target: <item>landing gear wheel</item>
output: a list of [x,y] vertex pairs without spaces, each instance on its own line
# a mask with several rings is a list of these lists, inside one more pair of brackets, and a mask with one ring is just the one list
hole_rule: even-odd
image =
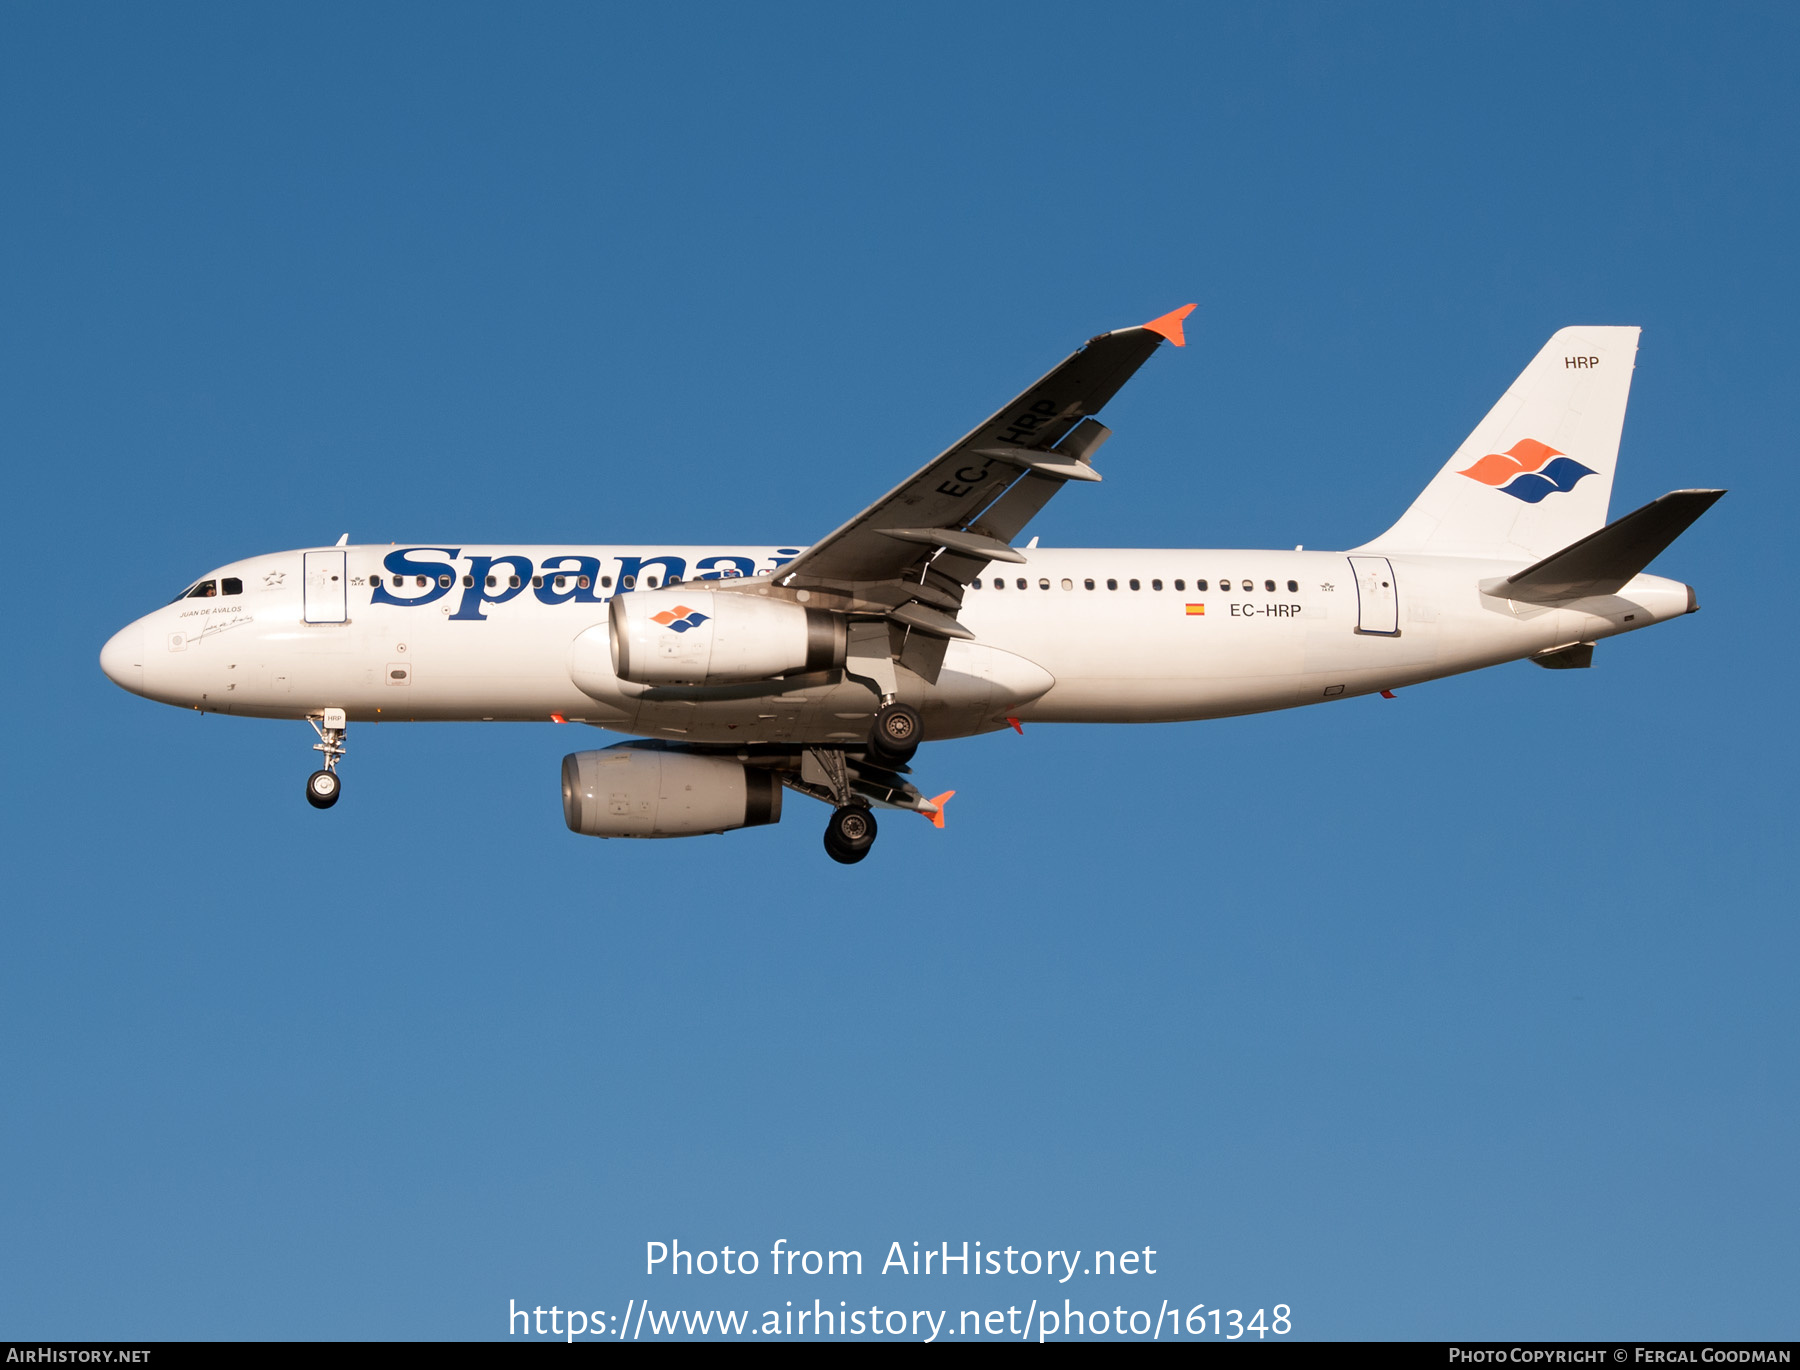
[[871,740],[872,759],[893,766],[903,765],[910,761],[923,737],[923,719],[917,710],[905,704],[891,703],[882,707],[877,714]]
[[319,770],[309,776],[306,785],[306,796],[309,803],[315,808],[326,809],[334,805],[341,795],[341,782],[333,770]]
[[855,864],[867,856],[877,835],[877,825],[871,810],[860,805],[846,805],[835,810],[828,823],[824,838],[824,844],[829,855],[841,864]]

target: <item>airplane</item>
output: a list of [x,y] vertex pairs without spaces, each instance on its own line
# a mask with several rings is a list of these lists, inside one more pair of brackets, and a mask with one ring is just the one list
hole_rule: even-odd
[[1099,334],[919,471],[811,546],[347,545],[280,551],[218,567],[112,637],[99,655],[104,674],[131,693],[202,712],[309,721],[324,761],[306,780],[305,797],[318,810],[337,804],[349,722],[550,721],[624,732],[633,739],[564,757],[561,795],[568,828],[598,838],[706,835],[779,822],[787,789],[831,806],[823,843],[832,860],[854,865],[873,848],[877,809],[918,812],[942,829],[950,790],[928,797],[911,778],[919,743],[1047,723],[1209,720],[1353,698],[1522,659],[1550,669],[1589,668],[1597,642],[1696,611],[1694,589],[1644,569],[1725,491],[1676,490],[1610,523],[1606,517],[1640,329],[1589,325],[1558,330],[1391,529],[1351,550],[1053,549],[1014,544],[1029,521],[1063,487],[1101,480],[1093,460],[1111,432],[1094,416],[1164,342],[1181,348],[1190,304],[1140,326]]

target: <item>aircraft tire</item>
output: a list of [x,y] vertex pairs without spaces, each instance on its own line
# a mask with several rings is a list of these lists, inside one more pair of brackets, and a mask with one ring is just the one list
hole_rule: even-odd
[[881,708],[876,716],[870,743],[871,759],[892,767],[904,765],[910,761],[923,737],[923,719],[917,710],[906,704],[892,703]]
[[824,844],[829,855],[841,864],[855,864],[868,856],[877,835],[877,826],[872,810],[860,805],[846,805],[836,809],[828,823],[824,836]]
[[320,809],[330,808],[337,802],[341,794],[341,782],[334,771],[326,770],[318,770],[308,777],[306,784],[306,798],[313,807]]

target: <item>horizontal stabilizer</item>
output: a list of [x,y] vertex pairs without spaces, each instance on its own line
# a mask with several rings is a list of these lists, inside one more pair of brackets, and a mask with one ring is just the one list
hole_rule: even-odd
[[1726,492],[1722,490],[1678,490],[1665,495],[1506,579],[1483,583],[1484,593],[1531,603],[1554,604],[1590,596],[1616,594]]

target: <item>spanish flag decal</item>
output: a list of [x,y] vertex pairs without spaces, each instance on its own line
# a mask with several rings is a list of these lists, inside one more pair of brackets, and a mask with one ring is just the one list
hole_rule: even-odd
[[1186,614],[1189,616],[1204,616],[1205,612],[1205,607],[1204,603],[1190,603],[1186,605]]

